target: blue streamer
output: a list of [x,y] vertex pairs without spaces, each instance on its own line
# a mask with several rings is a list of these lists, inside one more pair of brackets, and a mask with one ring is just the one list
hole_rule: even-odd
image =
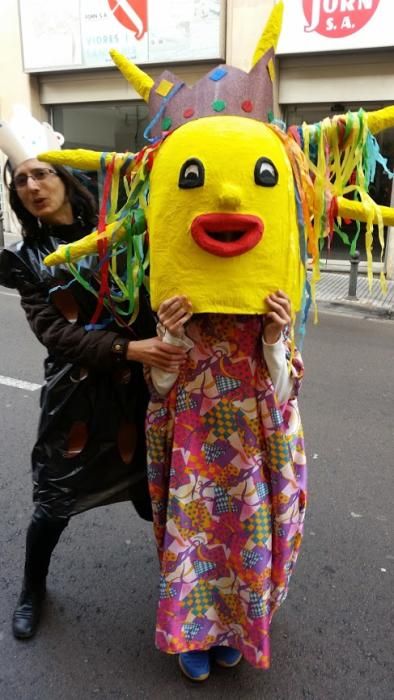
[[161,118],[165,110],[168,103],[175,95],[185,84],[181,82],[175,85],[171,90],[167,96],[162,100],[159,110],[151,121],[146,128],[143,135],[145,140],[152,144],[156,143],[161,140],[162,136],[155,137],[151,137],[150,134],[153,129]]
[[387,159],[381,154],[378,142],[371,132],[369,132],[366,140],[364,152],[364,163],[366,183],[368,185],[375,179],[376,167],[379,162],[386,175],[391,179],[394,179],[394,172],[390,171],[387,165]]
[[94,324],[88,324],[84,325],[84,329],[87,331],[101,330],[105,330],[112,322],[114,320],[112,316],[106,320],[100,323]]
[[298,346],[301,352],[302,350],[306,332],[306,326],[312,302],[312,296],[310,282],[306,278],[304,286],[302,302],[301,309],[300,321],[297,330],[299,340],[298,341]]
[[286,133],[287,127],[286,123],[282,120],[275,118],[270,121],[270,125],[273,125],[277,127],[284,133]]
[[48,299],[50,298],[51,294],[52,294],[57,291],[60,291],[65,290],[72,286],[73,284],[77,282],[76,278],[71,280],[66,284],[60,284],[56,286],[51,288],[48,293]]

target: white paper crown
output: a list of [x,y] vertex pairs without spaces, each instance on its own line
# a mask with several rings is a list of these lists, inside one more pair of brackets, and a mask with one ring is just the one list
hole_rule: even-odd
[[45,122],[41,123],[31,115],[28,109],[22,105],[15,105],[13,109],[13,115],[9,123],[0,119],[0,148],[9,159],[13,170],[27,159],[36,158],[38,154],[50,150],[60,150],[65,138],[60,133],[56,132],[52,129],[51,125]]

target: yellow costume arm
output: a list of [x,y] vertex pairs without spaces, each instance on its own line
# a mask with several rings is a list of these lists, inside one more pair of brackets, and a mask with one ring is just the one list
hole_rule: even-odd
[[[368,128],[372,134],[376,134],[389,128],[394,127],[394,106],[389,106],[377,111],[369,112],[365,112]],[[331,147],[338,142],[338,124],[342,122],[345,124],[348,122],[348,114],[343,114],[328,118],[319,123],[324,126],[326,137]],[[310,125],[306,123],[302,125],[304,129],[313,130],[317,126],[314,124]],[[354,123],[357,130],[353,134],[358,141],[359,131],[358,132],[359,125],[357,119]],[[353,117],[357,117],[357,112],[352,112]]]
[[[338,216],[341,217],[366,222],[368,221],[367,213],[361,202],[349,200],[341,196],[337,197],[338,211]],[[377,205],[382,216],[384,225],[394,226],[394,208]],[[377,224],[378,220],[375,211],[373,223]]]
[[388,128],[394,127],[394,106],[389,106],[377,111],[367,113],[368,122],[368,126],[370,130],[374,135]]
[[[100,170],[101,164],[101,153],[99,152],[83,149],[76,149],[68,150],[63,150],[49,151],[36,156],[39,160],[60,166],[66,166],[82,170],[92,170],[96,171]],[[120,167],[131,154],[125,153],[108,153],[105,157],[106,164],[109,164],[115,155],[116,166]]]
[[95,231],[79,240],[67,245],[60,245],[58,249],[43,260],[46,266],[54,266],[71,262],[75,262],[84,257],[98,253],[97,241],[105,238],[109,240],[113,243],[117,243],[125,238],[126,230],[117,221],[108,225],[102,233]]

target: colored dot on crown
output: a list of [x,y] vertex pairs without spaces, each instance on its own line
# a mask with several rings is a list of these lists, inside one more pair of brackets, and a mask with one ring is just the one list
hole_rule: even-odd
[[253,111],[253,104],[251,100],[244,100],[241,105],[242,110],[245,112],[249,113]]
[[167,131],[171,128],[172,124],[172,119],[169,117],[165,117],[162,121],[162,129],[163,131]]
[[216,100],[212,102],[212,107],[214,111],[219,112],[223,111],[226,107],[226,102],[223,100]]
[[212,81],[216,82],[221,80],[226,76],[228,72],[225,68],[221,67],[218,67],[211,73],[209,77]]

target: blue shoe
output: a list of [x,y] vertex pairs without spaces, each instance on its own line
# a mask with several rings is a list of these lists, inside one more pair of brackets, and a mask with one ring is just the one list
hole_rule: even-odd
[[229,668],[234,667],[241,661],[242,657],[242,653],[235,649],[230,647],[222,646],[216,646],[212,648],[213,656],[217,664],[222,667]]
[[179,665],[185,676],[194,681],[204,681],[209,677],[210,671],[210,660],[208,651],[192,651],[179,654]]

